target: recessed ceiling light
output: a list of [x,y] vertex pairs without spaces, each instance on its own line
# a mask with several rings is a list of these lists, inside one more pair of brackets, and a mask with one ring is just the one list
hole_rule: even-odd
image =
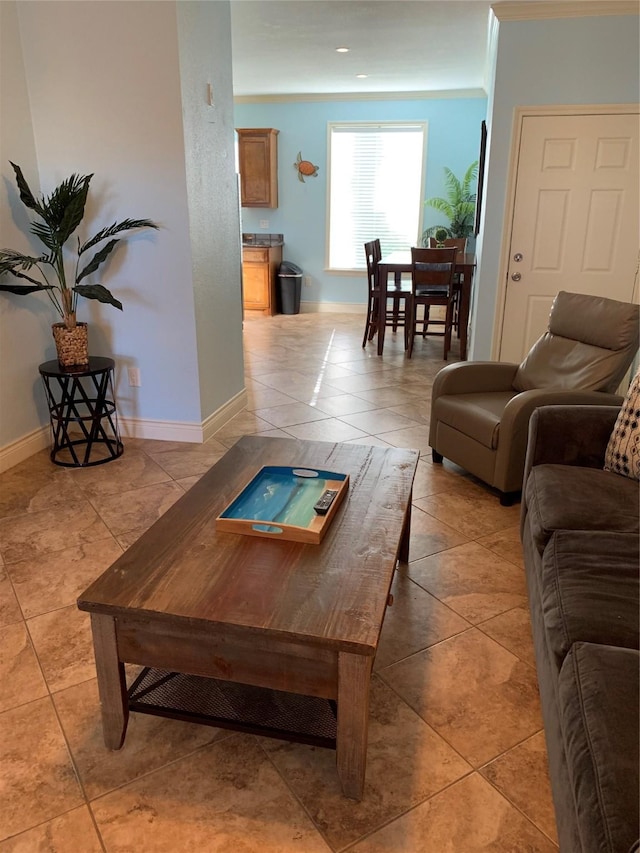
[[369,76],[366,74],[359,74],[355,77],[362,79],[366,78]]
[[336,47],[336,52],[344,53],[349,52],[349,48],[347,47],[338,47],[337,49]]

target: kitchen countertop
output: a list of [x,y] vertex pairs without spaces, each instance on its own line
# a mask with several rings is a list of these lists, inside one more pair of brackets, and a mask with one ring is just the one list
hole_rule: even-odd
[[242,247],[257,247],[266,248],[264,247],[284,246],[283,234],[247,233],[242,233]]

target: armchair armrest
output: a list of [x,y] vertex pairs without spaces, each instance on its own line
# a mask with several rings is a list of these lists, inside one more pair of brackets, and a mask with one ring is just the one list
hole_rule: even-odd
[[448,365],[440,370],[435,377],[432,392],[432,399],[442,395],[492,391],[512,390],[512,384],[519,365],[503,362],[464,362]]

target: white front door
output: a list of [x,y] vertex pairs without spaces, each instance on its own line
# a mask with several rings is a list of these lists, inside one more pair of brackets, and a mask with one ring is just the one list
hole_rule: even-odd
[[529,115],[523,117],[517,171],[500,353],[500,361],[519,362],[547,327],[551,304],[559,290],[605,296],[623,301],[633,301],[639,254],[639,114]]

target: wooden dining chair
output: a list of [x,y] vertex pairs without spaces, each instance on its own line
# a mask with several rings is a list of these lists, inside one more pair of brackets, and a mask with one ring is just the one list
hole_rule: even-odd
[[[459,339],[460,336],[459,317],[459,312],[461,297],[461,291],[462,287],[461,274],[455,272],[454,277],[454,301],[453,328],[456,332]],[[443,242],[442,248],[456,248],[458,252],[458,256],[464,255],[467,250],[467,237],[461,238],[446,238]],[[438,248],[437,240],[433,237],[429,237],[429,248]]]
[[[451,338],[453,322],[454,298],[454,290],[453,279],[455,271],[456,248],[441,249],[421,248],[412,248],[412,292],[410,306],[410,319],[407,338],[407,356],[411,358],[416,333],[421,333],[424,338],[428,333],[444,337],[444,357],[445,361],[451,346]],[[445,306],[445,320],[431,318],[430,309],[434,306]],[[429,325],[442,327],[443,331],[428,332]],[[422,316],[418,316],[420,305],[423,309]]]
[[[378,264],[381,258],[381,246],[379,238],[364,244],[367,268],[368,293],[367,308],[367,315],[362,347],[373,338],[379,327],[380,319],[380,293]],[[401,282],[399,286],[387,291],[387,298],[393,303],[390,311],[383,305],[385,326],[391,326],[394,332],[400,327],[405,328],[405,350],[407,338],[406,330],[408,313],[407,306],[411,296],[411,289],[409,285]]]

